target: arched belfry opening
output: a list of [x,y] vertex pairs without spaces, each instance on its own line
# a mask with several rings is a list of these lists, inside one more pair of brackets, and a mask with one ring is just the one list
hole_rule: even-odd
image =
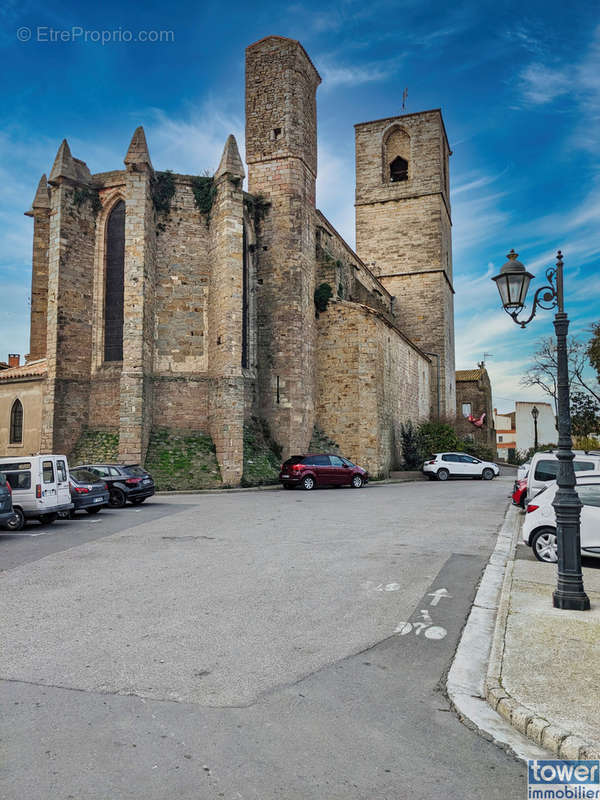
[[106,362],[123,361],[124,279],[125,229],[125,204],[123,200],[119,200],[115,205],[109,215],[106,227],[106,234],[105,251],[106,255],[105,272],[104,344],[104,358]]
[[398,155],[390,164],[390,171],[389,180],[392,182],[404,181],[408,180],[408,161]]
[[404,129],[398,126],[394,126],[384,135],[383,146],[383,159],[382,170],[384,183],[405,181],[409,180],[410,158],[410,137]]

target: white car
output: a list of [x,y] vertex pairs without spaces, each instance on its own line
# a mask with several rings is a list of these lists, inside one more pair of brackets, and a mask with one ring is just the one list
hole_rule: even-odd
[[435,454],[423,464],[423,473],[432,480],[436,478],[444,482],[450,477],[464,477],[481,478],[485,480],[491,480],[499,474],[499,468],[495,463],[482,461],[465,453],[448,452]]
[[532,462],[528,461],[518,467],[517,472],[517,481],[526,479]]
[[[523,542],[531,547],[536,558],[542,562],[557,563],[557,542],[555,510],[552,505],[557,489],[556,480],[529,501],[522,531]],[[581,512],[581,550],[583,554],[600,557],[600,472],[593,472],[577,478],[576,489],[583,506]]]

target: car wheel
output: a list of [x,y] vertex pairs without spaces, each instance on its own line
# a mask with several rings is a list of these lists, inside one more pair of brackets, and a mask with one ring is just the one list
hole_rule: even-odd
[[302,482],[303,489],[307,490],[311,490],[313,489],[315,485],[315,481],[313,477],[309,475],[305,476]]
[[19,531],[23,529],[25,525],[25,518],[23,513],[20,508],[14,508],[13,512],[15,516],[14,521],[10,522],[6,524],[6,528],[11,531]]
[[353,488],[358,489],[362,487],[363,485],[363,480],[361,476],[359,475],[354,475],[351,484]]
[[97,507],[93,507],[87,508],[85,509],[88,514],[92,515],[96,514],[101,511],[101,505],[100,507],[96,506]]
[[44,525],[45,524],[53,524],[58,517],[58,513],[50,513],[39,516],[39,520],[40,524]]
[[483,480],[492,480],[495,476],[494,477],[494,472],[491,468],[487,468],[483,470],[482,475]]
[[441,481],[445,481],[448,480],[449,476],[449,471],[446,469],[442,468],[438,470],[437,475],[437,479]]
[[139,505],[143,503],[147,498],[133,498],[132,500],[131,498],[131,503],[134,505]]
[[541,561],[547,563],[555,563],[558,561],[557,550],[557,540],[556,531],[551,528],[542,528],[535,533],[531,541],[531,547],[536,558]]
[[126,495],[120,488],[116,488],[111,490],[109,498],[109,505],[114,508],[121,508],[125,507],[126,503]]

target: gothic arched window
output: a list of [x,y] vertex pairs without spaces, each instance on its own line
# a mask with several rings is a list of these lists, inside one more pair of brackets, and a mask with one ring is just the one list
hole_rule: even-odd
[[409,177],[410,145],[410,138],[407,132],[402,128],[395,126],[386,133],[383,143],[383,182],[392,182],[407,181]]
[[20,400],[16,399],[11,407],[10,420],[9,443],[12,444],[21,444],[23,439],[23,407]]
[[125,204],[121,199],[113,208],[109,216],[106,229],[106,240],[105,244],[106,262],[105,303],[104,316],[104,355],[105,361],[123,361],[123,334],[124,274],[125,234]]

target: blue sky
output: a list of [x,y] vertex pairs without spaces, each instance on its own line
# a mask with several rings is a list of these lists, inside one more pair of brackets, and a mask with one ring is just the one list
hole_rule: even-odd
[[[7,0],[0,11],[3,63],[11,66],[0,112],[0,354],[28,351],[32,221],[25,216],[41,174],[49,171],[61,139],[67,136],[74,156],[84,159],[93,172],[120,168],[134,127],[143,123],[155,168],[194,173],[216,168],[226,136],[232,131],[243,149],[244,47],[265,35],[278,34],[301,40],[324,79],[318,91],[319,169],[317,204],[352,244],[354,240],[354,123],[401,113],[402,91],[408,87],[408,113],[441,106],[450,140],[455,284],[457,368],[471,368],[487,353],[496,406],[507,410],[515,399],[545,399],[518,384],[540,337],[552,333],[552,313],[542,311],[528,329],[520,330],[499,308],[497,292],[489,277],[498,270],[511,246],[539,280],[559,247],[565,254],[567,303],[574,333],[583,333],[600,315],[600,13],[596,2],[433,2],[423,0],[323,3],[145,3],[140,5],[110,2],[87,7],[71,2],[44,4]],[[170,31],[167,42],[93,42],[97,31],[125,31]],[[75,41],[50,41],[50,29],[71,32],[73,28],[89,31],[87,43],[77,29]]]

